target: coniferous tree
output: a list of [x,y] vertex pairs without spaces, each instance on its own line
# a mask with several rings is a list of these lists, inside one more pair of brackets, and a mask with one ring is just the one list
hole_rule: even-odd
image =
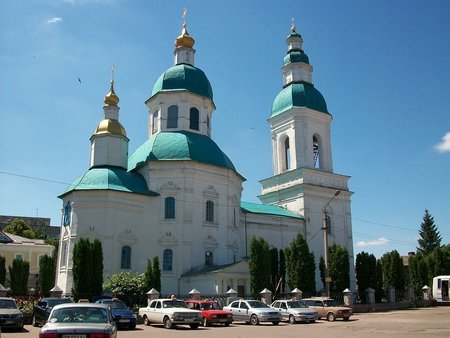
[[285,291],[286,279],[286,271],[285,258],[285,254],[283,250],[281,248],[279,251],[279,276],[281,280],[280,291],[282,293],[286,292]]
[[413,290],[414,298],[418,300],[422,299],[423,293],[422,288],[426,285],[431,286],[428,271],[428,269],[425,258],[422,254],[419,253],[409,257],[409,262],[408,262],[410,278],[410,285]]
[[40,293],[46,297],[50,297],[50,290],[54,287],[55,283],[56,263],[56,259],[52,256],[45,255],[39,258],[39,289]]
[[366,301],[366,294],[365,292],[369,287],[376,290],[377,286],[377,270],[376,259],[374,255],[367,253],[363,251],[356,256],[355,270],[359,295],[361,300],[364,302]]
[[270,250],[270,271],[271,269],[270,275],[271,285],[271,291],[272,289],[274,293],[277,291],[276,288],[278,284],[279,276],[279,267],[278,250],[277,248],[273,248],[271,249]]
[[14,259],[11,266],[7,267],[9,268],[10,284],[13,294],[18,295],[27,295],[27,289],[29,274],[30,265],[28,261],[26,261],[19,259]]
[[92,257],[92,264],[91,268],[92,278],[91,292],[93,296],[97,296],[102,294],[103,290],[103,254],[101,240],[95,239],[90,248]]
[[337,244],[333,244],[329,249],[329,275],[331,279],[330,286],[330,292],[334,293],[341,292],[350,287],[350,270],[349,257],[348,250],[342,246]]
[[74,245],[73,252],[73,266],[72,270],[73,276],[73,287],[72,292],[75,302],[82,298],[89,299],[92,295],[92,272],[91,268],[92,266],[92,254],[91,245],[89,239],[82,238]]
[[[146,292],[150,291],[154,286],[153,287],[154,282],[153,273],[152,263],[148,258],[147,260],[146,271],[144,275],[144,283],[146,290]],[[156,289],[159,291],[161,290]]]
[[153,281],[154,285],[153,287],[160,292],[161,290],[161,273],[158,256],[155,256],[153,259]]
[[405,278],[404,273],[403,260],[397,251],[394,250],[389,253],[385,253],[381,258],[381,263],[383,278],[383,288],[386,289],[392,286],[397,290],[404,290],[405,286]]
[[268,243],[262,238],[251,237],[250,246],[249,270],[250,278],[250,283],[251,293],[252,297],[259,297],[259,293],[265,288],[270,287],[270,264],[268,264],[270,261],[270,251]]
[[287,282],[290,289],[298,288],[305,293],[315,293],[315,268],[314,254],[309,251],[309,247],[301,234],[298,234],[296,238],[290,244],[285,250],[286,260],[286,269],[288,277],[288,281]]
[[441,237],[437,228],[434,222],[434,218],[431,215],[427,209],[425,212],[419,233],[420,237],[418,240],[419,247],[417,249],[418,252],[427,255],[433,251],[436,248],[440,247],[441,243]]
[[0,255],[0,284],[5,285],[6,277],[6,261],[5,257]]

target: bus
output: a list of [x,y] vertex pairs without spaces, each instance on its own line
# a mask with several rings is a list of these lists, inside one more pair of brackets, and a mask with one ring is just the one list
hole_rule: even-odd
[[433,278],[433,287],[432,285],[433,299],[434,299],[438,302],[449,302],[449,289],[450,275],[444,275],[442,276],[437,276]]

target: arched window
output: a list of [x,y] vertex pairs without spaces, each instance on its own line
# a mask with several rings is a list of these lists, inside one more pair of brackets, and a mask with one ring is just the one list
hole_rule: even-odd
[[163,253],[163,271],[172,271],[172,267],[173,253],[172,249],[165,249]]
[[199,130],[199,111],[197,108],[193,107],[191,108],[190,109],[190,129],[197,130]]
[[214,203],[211,201],[207,201],[206,204],[206,222],[214,222]]
[[130,269],[131,267],[131,247],[127,245],[126,245],[122,247],[121,256],[121,269]]
[[313,148],[314,164],[314,168],[319,168],[320,166],[320,151],[318,138],[317,138],[315,134],[313,137]]
[[158,124],[159,110],[157,110],[153,113],[152,126],[152,133],[154,133],[158,131]]
[[289,139],[288,136],[285,140],[284,145],[284,155],[285,165],[285,169],[288,170],[291,168],[290,150],[290,146]]
[[165,211],[164,216],[165,214],[165,219],[174,219],[175,217],[175,198],[173,197],[169,197],[165,198]]
[[167,127],[168,128],[177,128],[178,126],[178,106],[174,105],[173,105],[168,108]]
[[213,261],[213,252],[209,251],[206,251],[205,254],[205,265],[208,266],[212,266],[214,264]]

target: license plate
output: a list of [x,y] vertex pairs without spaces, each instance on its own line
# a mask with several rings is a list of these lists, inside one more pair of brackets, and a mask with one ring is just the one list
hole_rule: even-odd
[[191,319],[185,319],[186,322],[192,322],[195,320]]
[[120,318],[119,323],[128,323],[129,321],[129,319],[121,319]]
[[227,319],[219,319],[219,322],[227,322]]
[[67,335],[62,335],[62,338],[86,338],[86,335],[84,334],[71,334]]

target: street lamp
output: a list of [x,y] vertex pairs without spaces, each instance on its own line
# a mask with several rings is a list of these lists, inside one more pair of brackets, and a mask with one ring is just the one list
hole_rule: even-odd
[[333,199],[339,195],[340,194],[340,190],[336,190],[335,194],[332,197],[324,206],[322,212],[323,210],[323,224],[322,231],[323,229],[324,248],[324,252],[325,274],[325,288],[326,296],[330,298],[330,284],[331,278],[329,277],[328,250],[328,214],[326,209]]

